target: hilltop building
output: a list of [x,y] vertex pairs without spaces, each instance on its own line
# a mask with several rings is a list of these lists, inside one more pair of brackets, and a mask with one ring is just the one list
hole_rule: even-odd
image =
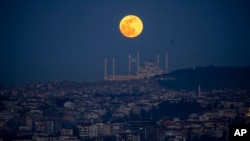
[[[168,73],[168,53],[166,51],[166,68],[165,72],[162,68],[161,69],[159,64],[160,60],[159,53],[157,55],[157,61],[146,61],[143,66],[140,66],[140,58],[139,53],[137,53],[136,58],[132,58],[131,55],[131,53],[129,53],[128,58],[128,75],[116,75],[115,72],[115,59],[113,56],[112,61],[112,75],[107,75],[107,58],[104,59],[104,80],[113,81],[132,80],[137,79],[141,79],[148,78],[153,76],[158,75],[165,73]],[[131,74],[131,65],[132,63],[136,63],[136,74]]]

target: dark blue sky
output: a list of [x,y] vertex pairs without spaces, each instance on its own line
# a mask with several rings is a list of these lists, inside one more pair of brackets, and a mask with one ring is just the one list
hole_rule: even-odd
[[[163,57],[165,50],[169,50],[169,67],[170,71],[181,68],[198,66],[206,66],[210,65],[221,66],[250,66],[250,2],[247,0],[136,0],[25,0],[1,0],[0,6],[0,84],[17,84],[27,82],[36,82],[56,80],[94,81],[103,79],[103,64],[105,56],[109,57],[110,62],[112,56],[116,56],[116,72],[120,74],[126,74],[128,70],[128,52],[131,51],[135,55],[138,50],[140,53],[142,62],[148,59],[155,60],[157,51],[161,54],[161,67],[165,66]],[[132,39],[126,38],[120,34],[119,25],[121,18],[129,14],[134,14],[140,17],[144,24],[144,29],[142,33],[138,38]]]

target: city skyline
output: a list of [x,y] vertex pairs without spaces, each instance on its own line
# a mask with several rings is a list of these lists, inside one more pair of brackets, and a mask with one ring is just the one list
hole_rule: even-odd
[[[0,16],[2,20],[0,28],[1,33],[0,52],[0,85],[48,81],[52,80],[89,81],[103,80],[103,58],[108,57],[116,57],[116,70],[122,74],[128,74],[128,67],[127,56],[129,52],[140,52],[143,62],[149,59],[156,59],[155,54],[159,52],[163,58],[165,50],[169,52],[169,72],[177,69],[190,67],[215,65],[216,66],[237,66],[242,67],[250,65],[250,57],[248,54],[250,51],[250,26],[249,10],[250,2],[241,0],[237,1],[229,0],[215,1],[147,1],[81,1],[17,1],[3,1],[0,7]],[[138,16],[142,19],[144,26],[142,33],[137,38],[131,39],[126,38],[119,32],[119,23],[122,18],[130,13]],[[161,62],[160,66],[164,66],[164,62]]]

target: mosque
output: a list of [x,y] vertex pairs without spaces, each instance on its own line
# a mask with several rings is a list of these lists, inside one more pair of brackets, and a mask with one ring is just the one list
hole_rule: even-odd
[[[115,59],[113,56],[112,61],[112,74],[110,75],[107,74],[107,58],[104,59],[104,80],[107,81],[118,81],[131,80],[140,79],[149,78],[153,76],[158,75],[165,73],[168,73],[168,54],[166,51],[165,58],[165,70],[161,68],[160,67],[160,57],[158,52],[157,57],[157,61],[146,61],[143,66],[140,66],[140,56],[138,52],[137,52],[136,56],[134,59],[131,55],[131,53],[129,53],[128,58],[128,74],[126,75],[119,75],[115,74]],[[131,74],[131,67],[132,63],[136,63],[136,72],[135,74]]]

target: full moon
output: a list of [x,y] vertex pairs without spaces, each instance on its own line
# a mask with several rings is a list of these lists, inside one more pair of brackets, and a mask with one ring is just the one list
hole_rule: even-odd
[[134,38],[140,35],[143,29],[143,24],[141,20],[138,16],[132,15],[128,15],[124,17],[120,22],[120,23],[119,27],[122,34],[126,37],[130,38]]

